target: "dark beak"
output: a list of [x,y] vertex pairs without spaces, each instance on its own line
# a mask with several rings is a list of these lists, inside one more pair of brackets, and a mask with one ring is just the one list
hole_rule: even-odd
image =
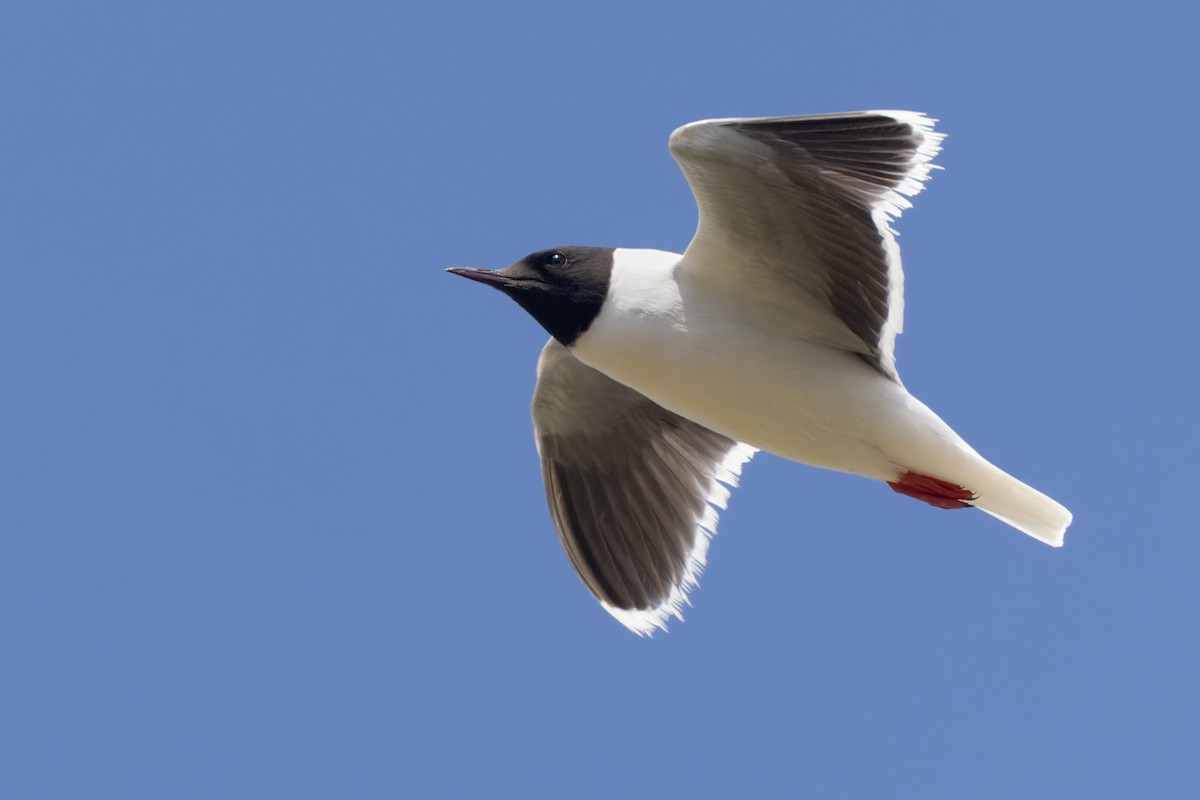
[[513,284],[513,280],[497,271],[464,267],[453,267],[446,270],[447,272],[467,278],[471,280],[502,289]]

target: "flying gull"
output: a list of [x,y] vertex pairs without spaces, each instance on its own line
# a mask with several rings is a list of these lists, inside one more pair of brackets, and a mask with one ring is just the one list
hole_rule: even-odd
[[874,111],[820,116],[706,120],[682,126],[670,136],[670,152],[682,168],[699,208],[699,226],[684,255],[656,250],[568,246],[538,251],[501,270],[453,268],[448,271],[497,288],[519,303],[552,336],[539,357],[532,415],[550,511],[561,542],[579,576],[607,611],[637,634],[649,634],[681,613],[704,565],[709,542],[742,466],[759,449],[799,462],[883,481],[900,493],[946,510],[974,506],[1048,545],[1060,546],[1072,517],[1068,509],[990,464],[903,386],[895,367],[894,344],[903,322],[903,279],[900,254],[891,223],[923,187],[943,137],[924,114],[897,111]]

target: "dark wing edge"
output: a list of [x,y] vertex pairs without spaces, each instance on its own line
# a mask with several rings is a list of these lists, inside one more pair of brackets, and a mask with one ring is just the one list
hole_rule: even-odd
[[757,450],[683,418],[577,360],[553,338],[542,351],[532,409],[535,435],[550,512],[561,544],[577,573],[605,610],[640,637],[666,628],[671,616],[683,620],[683,610],[703,571],[711,538],[716,534],[719,510],[726,508],[731,488],[737,485],[741,469]]
[[[815,116],[703,120],[680,127],[671,135],[670,152],[683,169],[700,208],[700,224],[691,247],[707,246],[751,222],[743,213],[724,206],[713,190],[729,191],[732,179],[747,193],[753,185],[783,201],[773,207],[796,209],[796,241],[807,241],[810,254],[828,271],[790,281],[785,291],[802,290],[837,316],[847,331],[815,337],[862,354],[882,372],[895,380],[894,341],[903,328],[903,270],[893,221],[912,205],[910,198],[923,190],[945,135],[934,130],[936,120],[916,112],[886,110]],[[833,234],[833,247],[823,249],[811,246],[813,235]],[[755,208],[755,201],[743,203],[745,208]],[[768,218],[772,211],[756,212]]]

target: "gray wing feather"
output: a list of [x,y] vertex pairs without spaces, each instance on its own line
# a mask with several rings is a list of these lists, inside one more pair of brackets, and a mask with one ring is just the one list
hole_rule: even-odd
[[895,379],[893,347],[903,321],[903,274],[891,220],[910,205],[905,196],[920,192],[943,136],[932,131],[933,121],[916,113],[887,111],[808,117],[712,120],[689,124],[672,133],[670,147],[696,197],[700,217],[697,232],[684,257],[685,270],[717,285],[724,295],[744,297],[787,333],[858,353],[883,373]]
[[665,409],[644,396],[575,359],[566,348],[552,338],[540,355],[532,413],[549,508],[560,540],[573,566],[595,597],[624,624],[641,635],[663,627],[670,616],[681,617],[681,609],[704,564],[709,538],[716,532],[717,507],[725,508],[729,486],[736,485],[741,466],[756,451]]

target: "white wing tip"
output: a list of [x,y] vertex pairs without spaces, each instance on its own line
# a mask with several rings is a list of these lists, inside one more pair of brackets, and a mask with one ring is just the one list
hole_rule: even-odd
[[758,449],[742,443],[736,443],[721,462],[715,465],[710,481],[706,510],[697,525],[697,538],[687,562],[687,566],[681,579],[672,589],[667,599],[657,606],[645,609],[623,609],[601,602],[602,607],[623,625],[639,636],[652,636],[656,630],[668,631],[667,624],[672,616],[684,622],[683,607],[691,605],[688,593],[699,586],[699,579],[703,572],[711,539],[716,535],[718,522],[718,508],[724,509],[729,496],[729,487],[737,487],[742,466],[756,454]]
[[877,110],[870,113],[888,116],[911,127],[920,140],[909,167],[907,175],[893,191],[900,196],[889,198],[897,210],[893,212],[893,216],[899,216],[899,210],[912,206],[906,198],[921,193],[932,169],[941,169],[942,167],[931,162],[940,152],[947,134],[934,130],[938,120],[919,112],[896,110]]

